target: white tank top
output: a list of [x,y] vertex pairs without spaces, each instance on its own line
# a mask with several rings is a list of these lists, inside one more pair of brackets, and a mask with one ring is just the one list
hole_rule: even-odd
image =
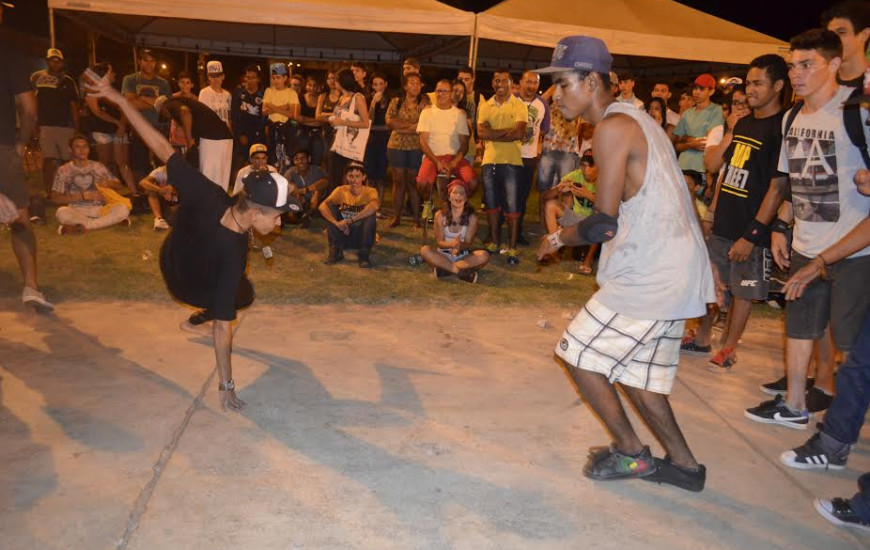
[[[640,320],[674,320],[698,317],[706,313],[706,304],[715,301],[712,272],[700,226],[672,144],[662,128],[645,112],[631,105],[613,102],[605,111],[605,117],[618,113],[632,117],[640,126],[647,141],[648,153],[646,171],[642,185],[635,196],[620,204],[617,233],[613,239],[603,244],[597,277],[600,289],[595,295],[596,299],[614,311]],[[606,156],[598,162],[607,163]]]
[[461,241],[464,241],[468,229],[468,225],[459,226],[462,228],[457,232],[451,231],[450,226],[445,224],[444,229],[444,240],[451,241],[459,237]]

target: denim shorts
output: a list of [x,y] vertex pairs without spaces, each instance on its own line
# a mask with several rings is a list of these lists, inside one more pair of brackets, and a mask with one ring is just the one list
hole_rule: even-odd
[[481,169],[481,177],[484,186],[485,200],[488,211],[504,210],[505,214],[509,216],[519,216],[521,211],[519,201],[520,183],[523,167],[519,165],[505,164],[484,164]]
[[418,149],[410,150],[404,150],[388,148],[387,153],[390,168],[399,169],[406,169],[412,171],[416,177],[422,162],[423,155],[422,151]]
[[[786,334],[789,338],[807,340],[820,338],[829,322],[837,349],[845,351],[849,350],[860,329],[865,314],[870,306],[870,295],[867,291],[867,282],[870,278],[870,256],[865,255],[857,258],[841,260],[827,268],[827,280],[816,279],[807,286],[801,298],[787,303],[786,309]],[[790,274],[795,273],[809,263],[810,259],[794,251],[791,255]]]
[[579,156],[573,152],[551,151],[543,151],[538,166],[538,174],[537,187],[539,191],[545,191],[553,187],[560,182],[566,174],[577,169],[579,165]]

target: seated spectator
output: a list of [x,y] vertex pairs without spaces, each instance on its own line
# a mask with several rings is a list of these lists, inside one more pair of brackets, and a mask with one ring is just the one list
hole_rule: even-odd
[[[594,207],[597,175],[597,170],[592,154],[585,154],[580,161],[580,168],[565,175],[562,180],[555,188],[559,193],[558,197],[547,200],[545,204],[545,222],[548,235],[562,227],[572,227],[591,215]],[[579,269],[580,274],[593,274],[592,262],[599,245],[593,244],[588,246],[584,259]],[[558,261],[558,257],[554,256],[548,260],[552,261]]]
[[268,149],[266,145],[260,143],[256,143],[250,146],[249,153],[249,157],[250,163],[242,167],[238,172],[231,195],[238,195],[244,187],[243,180],[247,175],[253,171],[266,170],[270,172],[277,172],[276,168],[268,163]]
[[62,206],[55,213],[59,223],[58,235],[81,233],[123,223],[129,225],[128,217],[131,209],[130,203],[114,191],[122,188],[120,181],[115,178],[102,163],[89,160],[90,148],[89,140],[84,135],[78,134],[70,138],[69,145],[73,158],[57,170],[51,191],[51,198],[54,203]]
[[[293,194],[302,205],[302,213],[298,215],[299,222],[303,227],[307,227],[311,218],[317,211],[320,202],[329,184],[327,174],[319,165],[313,164],[310,152],[306,149],[300,149],[293,154],[293,166],[283,176],[296,188]],[[295,218],[297,214],[289,214]]]
[[147,176],[139,182],[139,188],[147,195],[149,206],[154,216],[154,220],[153,227],[155,231],[169,230],[170,226],[163,214],[164,208],[168,209],[177,204],[178,200],[178,196],[175,187],[169,184],[165,165],[156,168]]
[[[427,200],[438,175],[444,175],[452,179],[459,178],[465,186],[468,194],[473,193],[476,183],[474,171],[465,158],[468,147],[470,134],[466,113],[452,104],[452,88],[449,80],[439,80],[436,86],[436,104],[421,113],[416,129],[420,136],[420,147],[424,155],[416,178],[418,190],[423,200]],[[446,189],[441,188],[442,197],[446,197]]]
[[448,190],[449,203],[435,214],[434,231],[437,247],[422,246],[421,255],[428,265],[433,268],[435,276],[439,278],[455,275],[461,280],[470,283],[476,283],[478,276],[478,271],[489,262],[489,253],[484,250],[470,250],[478,230],[478,218],[469,204],[465,184],[457,179],[450,183]]
[[342,261],[344,249],[358,249],[358,267],[371,268],[370,255],[371,249],[375,242],[376,230],[376,213],[378,209],[377,190],[366,185],[366,174],[364,166],[353,160],[346,167],[344,173],[345,184],[337,187],[319,206],[319,212],[330,225],[327,228],[329,254],[324,263],[329,265]]

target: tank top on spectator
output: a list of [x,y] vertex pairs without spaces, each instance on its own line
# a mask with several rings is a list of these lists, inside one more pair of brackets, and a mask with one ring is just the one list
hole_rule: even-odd
[[379,102],[374,105],[373,110],[369,114],[372,123],[371,130],[373,132],[388,132],[389,130],[386,123],[386,115],[389,104],[389,102]]
[[232,135],[227,126],[218,116],[217,114],[204,104],[196,100],[183,97],[169,99],[165,105],[174,120],[180,124],[181,118],[181,106],[185,106],[190,110],[192,117],[192,131],[194,139],[223,140],[232,139]]
[[329,91],[324,94],[324,98],[323,102],[321,106],[321,112],[324,114],[329,113],[333,113],[335,108],[341,99],[334,101],[331,100]]
[[[848,137],[843,120],[842,104],[854,89],[841,85],[830,101],[813,113],[807,114],[802,110],[796,117],[783,142],[780,152],[778,170],[790,177],[795,223],[793,249],[806,257],[814,257],[839,240],[867,216],[870,209],[870,198],[859,193],[853,181],[855,173],[864,166],[861,154]],[[870,255],[869,246],[849,257]],[[870,143],[870,129],[863,124],[865,138]],[[861,120],[866,122],[868,115],[867,109],[861,109]],[[787,113],[782,124],[789,118]]]
[[[85,114],[81,119],[80,123],[82,131],[90,133],[96,132],[97,133],[112,134],[116,133],[118,129],[118,125],[100,118],[91,112],[90,108],[86,106],[85,110]],[[119,109],[108,103],[101,100],[97,102],[98,108],[101,112],[120,120],[120,114]]]
[[[725,163],[724,173],[718,199],[713,227],[713,234],[732,240],[741,238],[749,224],[755,217],[769,188],[770,180],[776,172],[782,137],[781,131],[783,110],[776,114],[759,120],[751,115],[742,118],[735,126],[731,143],[724,155]],[[764,245],[769,248],[769,241]]]
[[74,80],[66,74],[55,76],[44,70],[34,72],[30,79],[36,91],[37,107],[40,126],[67,127],[73,127],[71,102],[78,102],[77,88]]
[[304,94],[301,99],[300,108],[300,114],[305,117],[314,118],[316,114],[316,99],[314,105],[309,105],[307,98]]
[[[286,88],[278,90],[269,86],[264,93],[263,102],[278,106],[282,106],[295,104],[299,104],[299,99],[297,93],[292,88]],[[290,118],[280,113],[273,112],[268,115],[269,121],[275,123],[286,123]]]
[[468,225],[464,225],[460,226],[460,230],[458,232],[451,230],[451,226],[445,224],[444,229],[444,241],[453,241],[458,237],[460,241],[464,241],[468,230]]
[[550,121],[549,109],[544,101],[540,97],[536,97],[529,101],[525,101],[521,96],[517,96],[527,105],[528,117],[528,123],[526,127],[526,132],[522,144],[522,158],[535,158],[539,156],[539,148],[540,136],[542,132],[546,134],[549,129]]
[[[645,113],[632,105],[613,102],[605,111],[605,117],[617,113],[629,116],[638,123],[643,132],[648,148],[646,170],[642,185],[635,196],[619,204],[618,229],[614,238],[603,244],[597,279],[600,289],[594,297],[612,310],[636,319],[649,320],[675,320],[697,317],[706,313],[706,304],[715,301],[712,273],[704,241],[689,192],[675,157],[672,144],[661,126]],[[608,162],[606,152],[600,152],[599,166]]]

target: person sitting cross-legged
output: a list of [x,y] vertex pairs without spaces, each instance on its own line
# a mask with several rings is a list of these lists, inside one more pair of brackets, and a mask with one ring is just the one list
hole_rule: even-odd
[[58,168],[51,190],[51,200],[60,206],[55,214],[59,223],[58,234],[63,235],[100,229],[121,223],[127,223],[131,208],[130,202],[111,190],[120,190],[124,186],[108,170],[103,164],[89,159],[90,145],[88,139],[79,133],[71,138],[69,144],[74,159]]
[[366,185],[366,171],[362,164],[354,161],[348,164],[344,172],[345,184],[337,187],[319,206],[319,212],[329,224],[327,228],[329,252],[324,263],[328,265],[336,263],[343,259],[343,251],[347,248],[358,250],[358,263],[361,268],[371,268],[370,255],[371,249],[375,242],[376,232],[376,215],[379,205],[376,189]]
[[293,166],[284,175],[286,179],[295,185],[296,189],[293,193],[303,206],[303,211],[299,216],[294,215],[301,226],[306,227],[310,224],[311,217],[315,214],[329,184],[328,176],[324,170],[318,165],[311,163],[312,157],[308,149],[298,149],[293,156]]
[[435,234],[437,247],[427,245],[422,247],[421,255],[426,263],[433,268],[435,276],[439,278],[455,275],[461,280],[470,283],[476,283],[478,276],[478,271],[490,261],[489,253],[485,250],[471,250],[471,246],[475,238],[478,227],[478,218],[468,201],[466,186],[457,178],[448,185],[448,197],[449,203],[435,214]]

